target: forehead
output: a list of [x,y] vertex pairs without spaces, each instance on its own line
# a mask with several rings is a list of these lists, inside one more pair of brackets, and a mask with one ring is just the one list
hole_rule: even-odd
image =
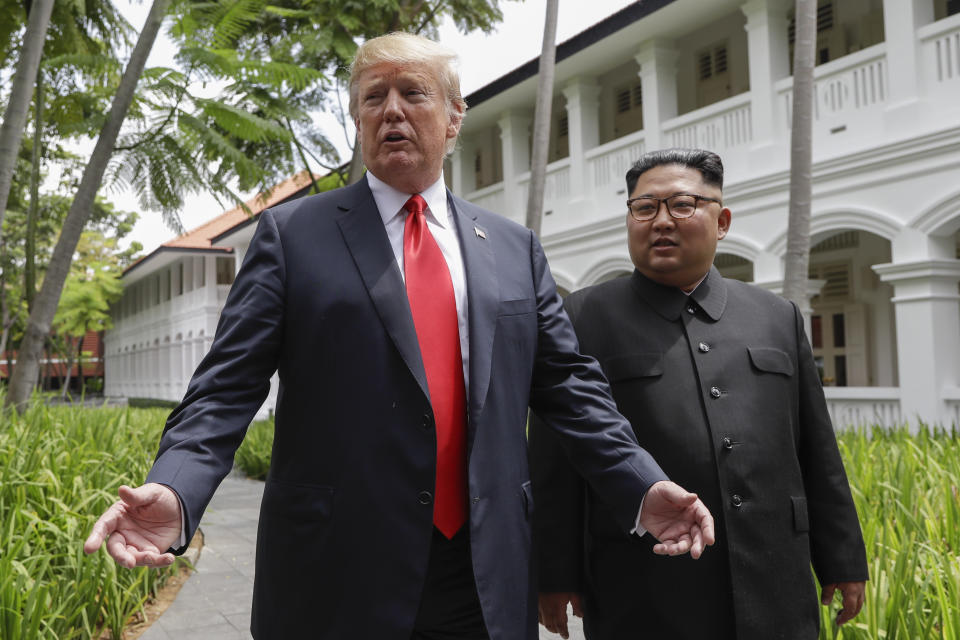
[[426,65],[412,63],[408,64],[380,63],[368,68],[361,72],[357,81],[359,85],[392,84],[399,84],[403,83],[410,84],[435,85],[437,80],[431,69]]
[[664,194],[669,195],[674,192],[695,189],[702,195],[706,195],[706,191],[716,191],[716,188],[708,185],[704,182],[703,177],[699,170],[676,164],[657,166],[646,171],[638,177],[633,196],[645,194],[656,195]]

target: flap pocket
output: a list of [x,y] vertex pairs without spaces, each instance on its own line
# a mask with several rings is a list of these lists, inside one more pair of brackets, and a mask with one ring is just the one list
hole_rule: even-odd
[[793,518],[795,531],[800,532],[809,532],[809,522],[807,505],[807,501],[805,497],[791,497],[793,513]]
[[533,513],[533,506],[534,506],[531,482],[528,480],[521,485],[521,492],[524,504],[524,512],[527,519],[531,517]]
[[525,299],[501,300],[499,304],[498,316],[504,316],[524,314],[534,312],[536,308],[533,298],[523,298]]
[[662,354],[658,352],[649,352],[614,356],[604,359],[601,365],[610,383],[637,378],[658,376],[662,375]]
[[794,372],[794,368],[789,356],[783,351],[774,348],[748,347],[750,358],[754,366],[758,369],[762,371],[781,374],[788,376],[792,376]]

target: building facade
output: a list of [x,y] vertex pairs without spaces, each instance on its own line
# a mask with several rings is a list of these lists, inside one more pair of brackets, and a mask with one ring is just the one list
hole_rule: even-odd
[[[960,423],[960,27],[960,2],[945,0],[820,0],[817,16],[814,123],[810,334],[835,423]],[[778,291],[782,286],[787,225],[792,76],[793,3],[786,0],[675,0],[633,4],[558,46],[542,240],[556,281],[567,292],[633,271],[625,236],[625,171],[646,150],[668,147],[699,147],[719,152],[726,167],[725,203],[734,212],[730,234],[720,243],[717,265],[723,274]],[[520,222],[524,221],[530,172],[530,136],[536,93],[536,60],[466,97],[470,108],[446,174],[453,192]]]
[[[164,244],[126,269],[123,275],[124,294],[113,310],[114,327],[104,336],[104,394],[108,396],[157,400],[178,401],[183,397],[192,374],[210,348],[221,311],[252,234],[257,214],[269,207],[304,195],[311,187],[309,173],[303,172],[273,188],[270,193],[247,202],[247,210],[237,207]],[[275,407],[277,380],[274,375],[269,395],[257,417],[266,417]]]
[[[960,423],[960,0],[819,0],[817,18],[810,279],[810,336],[835,424]],[[791,0],[649,0],[631,5],[558,45],[542,240],[556,281],[567,292],[631,272],[625,233],[625,171],[646,150],[675,146],[708,148],[721,154],[726,168],[725,203],[734,212],[730,234],[721,242],[716,263],[722,273],[777,291],[782,287],[787,224],[793,23]],[[125,273],[126,293],[105,342],[106,390],[109,395],[179,399],[195,366],[210,347],[219,311],[253,231],[252,218],[235,209],[157,250]],[[524,220],[530,174],[530,137],[536,93],[535,59],[466,97],[469,107],[457,148],[446,164],[445,177],[454,193],[520,222]],[[305,174],[277,188],[269,202],[252,202],[254,212],[303,192]],[[275,383],[264,411],[273,407]]]

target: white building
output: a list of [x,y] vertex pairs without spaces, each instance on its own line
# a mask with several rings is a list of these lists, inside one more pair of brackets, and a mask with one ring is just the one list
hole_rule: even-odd
[[[897,423],[903,420],[960,424],[960,102],[960,0],[820,0],[818,12],[811,275],[813,341],[835,423]],[[631,5],[558,46],[553,118],[542,239],[557,283],[567,292],[633,271],[626,249],[624,173],[644,150],[673,146],[704,147],[720,153],[726,166],[725,204],[733,210],[732,232],[721,243],[717,263],[724,274],[777,290],[782,282],[787,222],[793,2],[784,0],[649,0]],[[137,290],[126,304],[140,310],[122,318],[107,340],[107,389],[129,395],[176,397],[210,337],[224,290],[201,287],[196,304],[167,299],[164,277],[176,283],[176,262],[206,261],[207,282],[216,281],[216,257],[238,257],[253,230],[248,225],[213,239],[215,243],[202,253],[150,255],[150,266],[124,277]],[[535,59],[466,97],[469,107],[458,147],[444,170],[453,192],[520,222],[525,216],[537,63]],[[122,361],[120,381],[112,377],[113,357]],[[146,314],[142,298],[156,303]]]
[[[106,332],[104,339],[105,382],[104,391],[106,396],[179,401],[183,396],[191,376],[212,343],[220,312],[252,235],[257,214],[267,208],[304,195],[310,188],[309,174],[304,171],[274,188],[266,198],[256,198],[246,203],[250,213],[237,207],[166,243],[128,268],[123,274],[124,294],[113,310],[114,328]],[[259,413],[262,418],[275,407],[277,376],[271,382],[270,394]]]
[[[960,425],[960,233],[960,2],[953,0],[820,0],[818,13],[811,264],[812,336],[835,422],[896,422],[916,419]],[[625,171],[644,150],[675,146],[708,148],[721,154],[726,168],[725,203],[734,211],[731,232],[721,243],[717,263],[723,273],[777,290],[782,282],[787,223],[793,3],[786,0],[660,0],[634,4],[559,45],[542,239],[557,284],[569,291],[632,271],[625,240]],[[536,91],[536,61],[532,61],[471,95],[459,147],[447,169],[453,191],[518,221],[524,220],[529,178],[530,134]]]

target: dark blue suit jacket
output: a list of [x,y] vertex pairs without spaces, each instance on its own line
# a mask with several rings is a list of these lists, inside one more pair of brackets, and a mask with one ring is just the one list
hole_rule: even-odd
[[[402,278],[367,181],[352,186],[288,203],[264,212],[222,313],[213,346],[196,371],[182,404],[170,415],[149,481],[164,483],[180,494],[190,537],[215,490],[232,465],[233,454],[268,391],[270,375],[277,369],[280,380],[271,471],[265,487],[259,527],[252,630],[256,638],[366,638],[408,640],[417,611],[431,545],[435,439],[425,375]],[[598,364],[577,352],[577,342],[537,239],[529,230],[450,195],[465,267],[468,291],[470,336],[468,422],[470,514],[469,531],[477,588],[491,640],[536,639],[536,599],[530,564],[530,518],[533,507],[528,474],[526,424],[528,405],[558,432],[575,465],[607,501],[624,531],[631,529],[647,487],[665,477],[651,457],[638,446],[629,424],[618,414]]]

